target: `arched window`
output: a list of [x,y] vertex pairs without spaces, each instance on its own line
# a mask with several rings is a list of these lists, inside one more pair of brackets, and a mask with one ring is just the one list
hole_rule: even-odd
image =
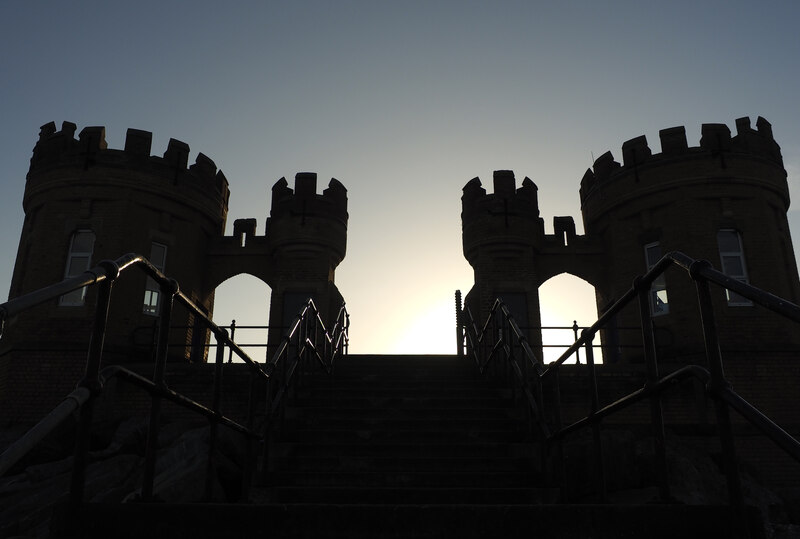
[[[651,314],[655,316],[669,313],[669,308],[668,297],[666,287],[666,281],[663,273],[653,281],[650,292],[650,300]],[[661,259],[662,255],[660,244],[659,242],[648,243],[644,248],[645,252],[646,265],[648,272]]]
[[[722,271],[725,275],[745,283],[749,283],[741,239],[739,232],[733,229],[720,229],[717,234],[717,239],[721,263]],[[751,301],[733,292],[726,290],[727,301],[729,306],[752,306]]]
[[[144,296],[143,307],[143,313],[151,315],[159,315],[159,310],[160,288],[154,279],[147,277]],[[151,246],[151,252],[149,260],[158,270],[164,273],[167,248],[165,245],[153,242]]]
[[[67,278],[79,275],[90,268],[95,238],[95,234],[90,230],[78,230],[72,234],[69,252],[66,263],[65,273],[64,277]],[[81,306],[85,303],[86,287],[84,287],[61,296],[59,300],[59,305],[64,306]]]

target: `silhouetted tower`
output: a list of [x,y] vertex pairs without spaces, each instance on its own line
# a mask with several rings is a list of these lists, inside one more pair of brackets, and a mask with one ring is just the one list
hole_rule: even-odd
[[316,173],[297,173],[295,180],[295,190],[290,189],[284,177],[273,186],[270,217],[267,222],[271,269],[270,284],[272,288],[269,323],[271,329],[270,342],[277,342],[279,334],[291,321],[308,298],[313,298],[322,315],[323,321],[328,325],[332,324],[343,299],[334,283],[335,270],[346,254],[347,224],[348,218],[346,189],[337,179],[331,179],[328,186],[321,195],[316,193],[317,177]]
[[[520,188],[516,188],[513,171],[495,171],[493,176],[494,194],[487,194],[478,178],[473,179],[463,188],[462,209],[463,249],[465,256],[474,270],[476,284],[465,297],[465,306],[470,308],[476,320],[485,321],[494,298],[501,297],[508,306],[519,325],[528,329],[540,327],[538,286],[540,277],[533,262],[533,257],[543,238],[543,221],[539,216],[537,188],[529,178],[524,179]],[[528,333],[533,349],[541,348],[541,333],[536,329]]]
[[477,323],[485,323],[491,305],[497,297],[501,297],[509,308],[517,323],[526,330],[529,342],[534,351],[541,355],[542,349],[541,320],[538,288],[551,277],[567,272],[593,283],[602,262],[596,247],[584,236],[578,236],[572,217],[553,217],[554,234],[544,234],[544,221],[539,217],[538,188],[528,177],[524,179],[521,187],[517,188],[513,171],[494,171],[494,194],[487,194],[478,178],[471,179],[463,189],[462,204],[463,253],[475,271],[475,284],[465,298],[464,305],[470,309]]
[[[779,146],[774,140],[770,123],[759,117],[753,130],[747,117],[736,120],[737,135],[733,137],[725,124],[704,124],[699,147],[688,147],[684,126],[660,130],[662,153],[653,155],[643,135],[622,144],[622,166],[607,151],[582,178],[580,192],[586,235],[604,252],[603,270],[593,282],[601,312],[629,289],[635,276],[643,273],[668,251],[679,250],[695,258],[707,259],[720,271],[797,303],[800,298],[800,285],[788,224],[789,190]],[[703,352],[703,339],[697,324],[697,303],[695,287],[685,276],[669,272],[651,290],[651,308],[661,358],[678,357],[685,359]],[[722,348],[730,354],[749,354],[795,346],[798,342],[794,328],[740,297],[713,290]],[[621,355],[633,361],[640,357],[637,313],[631,308],[619,317]]]
[[[180,282],[182,291],[211,313],[214,297],[204,293],[203,270],[209,240],[224,233],[229,193],[227,179],[202,152],[188,169],[189,146],[172,138],[163,157],[150,156],[152,133],[129,128],[124,150],[107,149],[104,127],[86,127],[75,140],[76,125],[65,121],[60,132],[52,122],[43,126],[33,153],[23,201],[25,216],[9,297],[13,298],[59,281],[66,276],[79,274],[103,259],[114,259],[128,252],[137,252],[151,259],[155,265]],[[74,292],[9,324],[6,347],[34,349],[41,346],[84,347],[97,292],[91,290]],[[148,355],[160,297],[155,283],[136,271],[115,283],[113,310],[106,339],[107,358],[138,359],[137,350]],[[174,326],[185,326],[173,332],[173,342],[191,343],[193,318],[178,308],[173,317]],[[188,358],[189,348],[172,348],[172,354]]]

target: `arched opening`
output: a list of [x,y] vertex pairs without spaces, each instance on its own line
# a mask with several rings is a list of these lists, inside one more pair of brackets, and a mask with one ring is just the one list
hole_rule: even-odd
[[[582,329],[594,323],[598,317],[594,287],[585,280],[567,273],[562,273],[549,279],[539,287],[539,292],[543,345],[543,358],[546,364],[557,360],[576,339]],[[593,345],[595,363],[602,363],[602,351],[599,333]],[[577,357],[573,355],[566,363],[586,363],[585,352],[582,348]]]
[[[243,273],[226,280],[215,289],[213,320],[217,325],[227,328],[233,339],[255,361],[264,362],[267,357],[267,339],[271,288],[263,281],[249,274]],[[225,361],[241,362],[236,355],[226,351]],[[211,340],[212,345],[208,360],[213,362],[216,349],[213,345],[214,341],[213,336]]]

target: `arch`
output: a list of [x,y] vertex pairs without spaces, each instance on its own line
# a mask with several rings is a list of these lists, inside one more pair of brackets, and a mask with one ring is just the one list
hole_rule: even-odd
[[[263,362],[266,357],[267,329],[272,289],[264,280],[248,272],[240,272],[228,278],[214,288],[214,307],[212,319],[220,326],[229,328],[234,320],[236,328],[229,329],[233,334],[234,339],[252,359]],[[214,340],[212,337],[209,361],[214,361]],[[232,357],[234,362],[239,362],[234,353]],[[251,343],[255,346],[243,346]],[[262,329],[251,328],[253,325]]]
[[[546,280],[539,288],[540,310],[541,314],[544,363],[549,363],[557,359],[575,339],[573,325],[576,321],[579,327],[589,326],[597,320],[598,316],[594,286],[580,277],[567,272],[562,272]],[[595,341],[595,363],[603,362],[599,336]],[[578,357],[581,363],[585,363],[585,352],[581,351]],[[576,359],[570,359],[567,363],[574,363]],[[564,329],[545,329],[555,327]]]
[[205,279],[209,290],[214,290],[225,282],[242,274],[250,275],[269,285],[272,278],[272,269],[266,249],[259,245],[253,246],[249,244],[243,247],[237,244],[238,238],[231,237],[217,238],[215,248],[206,258]]
[[597,287],[601,279],[602,268],[604,268],[605,261],[601,254],[595,253],[586,253],[579,256],[567,256],[560,254],[550,254],[539,257],[539,278],[542,286],[550,280],[564,274],[568,274],[581,280],[593,287]]

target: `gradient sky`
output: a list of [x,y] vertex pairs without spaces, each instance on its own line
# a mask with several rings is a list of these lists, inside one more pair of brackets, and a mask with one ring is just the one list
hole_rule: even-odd
[[[322,186],[336,176],[349,190],[348,252],[335,277],[352,313],[352,352],[454,352],[454,289],[470,290],[473,274],[461,251],[460,198],[463,184],[478,175],[491,192],[491,172],[496,169],[513,169],[519,182],[527,175],[538,185],[541,214],[551,232],[553,215],[573,215],[580,229],[579,181],[592,159],[609,150],[620,160],[622,142],[645,133],[654,152],[659,152],[658,130],[685,124],[690,145],[699,144],[701,123],[727,123],[733,131],[735,118],[763,116],[773,124],[795,197],[800,176],[800,2],[793,1],[447,2],[443,1],[217,2],[28,2],[7,0],[0,4],[0,100],[4,125],[0,141],[1,204],[0,289],[8,290],[23,217],[21,202],[29,159],[41,125],[50,121],[105,126],[109,147],[122,148],[127,127],[153,131],[153,154],[162,154],[170,137],[191,145],[190,163],[200,151],[212,158],[230,181],[229,231],[235,218],[256,217],[260,235],[269,210],[271,186],[284,175],[292,183],[296,171],[317,171]],[[268,288],[242,276],[218,288],[217,322],[266,323]],[[591,289],[548,283],[543,294],[545,324],[593,321]],[[795,238],[800,232],[796,210],[789,213]]]

